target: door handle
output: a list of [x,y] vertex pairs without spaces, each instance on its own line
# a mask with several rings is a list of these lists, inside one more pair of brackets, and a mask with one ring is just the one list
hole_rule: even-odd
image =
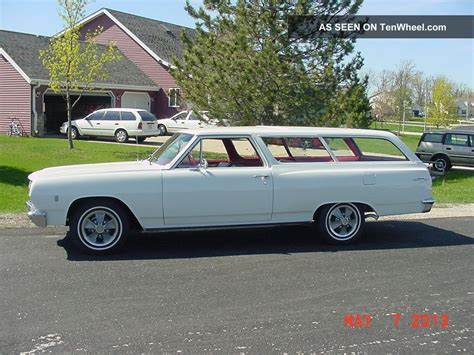
[[446,150],[451,150],[453,148],[449,147],[446,147]]
[[267,178],[270,176],[268,175],[254,175],[254,178]]
[[115,123],[115,125],[120,125],[117,123]]
[[100,125],[100,123],[96,123],[96,125]]

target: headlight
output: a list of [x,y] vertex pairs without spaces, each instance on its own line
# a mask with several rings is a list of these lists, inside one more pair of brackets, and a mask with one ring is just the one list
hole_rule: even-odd
[[32,182],[30,179],[29,182],[28,189],[31,190]]

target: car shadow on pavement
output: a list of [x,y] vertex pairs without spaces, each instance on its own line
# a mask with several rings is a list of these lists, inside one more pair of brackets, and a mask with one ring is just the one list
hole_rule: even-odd
[[382,221],[367,223],[365,234],[362,239],[353,244],[344,246],[335,246],[324,243],[314,232],[311,227],[284,227],[201,232],[171,232],[155,234],[141,234],[131,237],[124,249],[117,254],[102,256],[80,254],[73,247],[67,237],[58,241],[58,245],[64,248],[67,253],[67,259],[73,261],[94,261],[128,260],[194,258],[245,255],[272,254],[280,254],[289,255],[297,253],[344,252],[344,251],[439,247],[474,244],[474,238],[417,221]]

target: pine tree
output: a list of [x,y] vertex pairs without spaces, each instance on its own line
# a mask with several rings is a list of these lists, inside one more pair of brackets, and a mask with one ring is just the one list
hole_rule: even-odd
[[[338,14],[350,19],[358,10],[363,0],[235,0],[205,0],[201,8],[195,9],[187,1],[186,10],[196,21],[196,33],[193,37],[182,35],[187,47],[183,60],[177,63],[173,72],[187,99],[198,109],[210,111],[211,116],[241,125],[269,124],[294,125],[364,125],[370,117],[365,84],[356,76],[363,63],[360,53],[351,56],[354,48],[354,38],[327,38],[315,37],[303,42],[288,36],[288,21],[291,15],[303,15],[326,16]],[[349,101],[359,103],[354,105],[344,103]]]

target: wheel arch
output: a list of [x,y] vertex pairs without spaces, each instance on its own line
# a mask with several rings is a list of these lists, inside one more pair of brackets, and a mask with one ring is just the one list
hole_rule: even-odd
[[437,158],[442,157],[447,159],[448,163],[452,163],[451,162],[450,156],[443,152],[436,152],[431,156],[429,160],[430,162],[434,162]]
[[125,131],[127,134],[128,137],[129,135],[129,134],[126,128],[120,126],[118,127],[114,130],[114,131],[113,135],[115,136],[118,131],[121,130]]
[[313,215],[313,221],[317,221],[320,213],[325,207],[330,206],[337,204],[348,203],[353,204],[358,207],[363,216],[366,213],[374,213],[378,216],[379,215],[376,209],[370,204],[366,202],[356,201],[334,201],[332,202],[327,202],[319,205],[316,209]]
[[79,198],[73,201],[69,206],[67,210],[66,219],[66,226],[69,226],[69,222],[75,209],[83,203],[90,201],[104,200],[108,201],[112,201],[120,205],[128,214],[130,218],[130,223],[133,228],[140,230],[145,230],[141,224],[136,216],[127,204],[121,200],[115,197],[105,196],[91,196],[89,197],[85,197]]

